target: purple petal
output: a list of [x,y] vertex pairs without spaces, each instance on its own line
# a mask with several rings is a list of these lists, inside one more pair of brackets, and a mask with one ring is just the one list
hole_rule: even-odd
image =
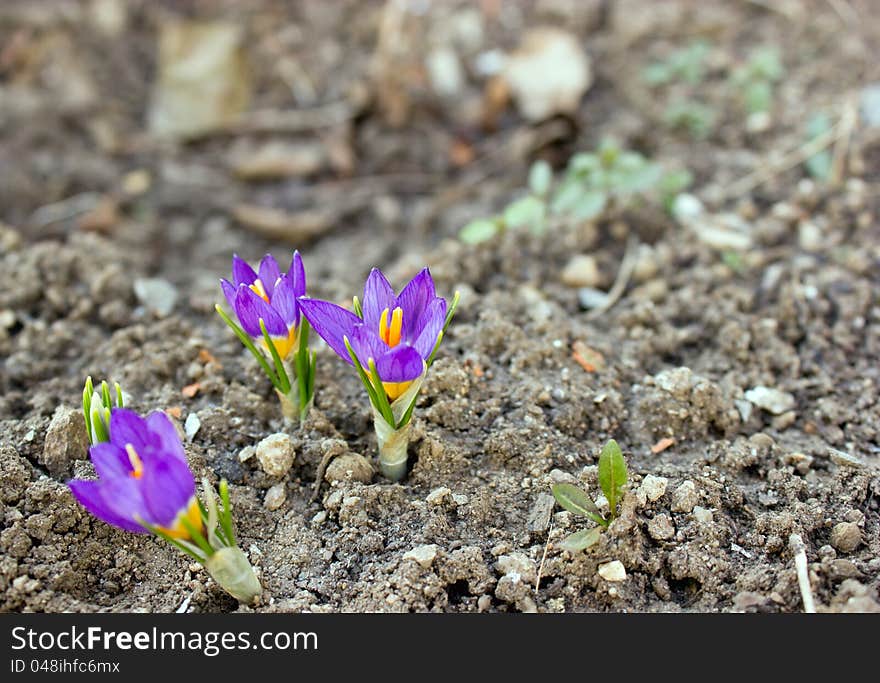
[[226,279],[221,278],[221,287],[224,295],[230,307],[230,309],[234,310],[234,303],[236,292],[236,287]]
[[364,368],[368,367],[370,358],[376,361],[389,352],[389,347],[379,336],[378,332],[368,327],[364,324],[360,324],[353,331],[349,338],[351,344],[356,356]]
[[438,337],[444,326],[447,308],[446,300],[438,297],[429,303],[416,327],[415,333],[416,337],[413,346],[424,360],[428,360],[437,342]]
[[352,363],[344,342],[345,337],[352,337],[355,329],[362,324],[361,319],[351,312],[331,302],[306,298],[298,299],[298,305],[311,326],[340,357],[347,362]]
[[422,357],[412,346],[400,344],[376,360],[376,367],[381,381],[394,383],[410,381],[415,379],[423,373],[425,363]]
[[280,272],[278,264],[274,257],[270,254],[266,254],[261,261],[259,267],[259,278],[263,285],[265,291],[271,300],[276,282],[280,276]]
[[287,327],[299,324],[299,309],[294,289],[294,283],[289,275],[282,275],[271,297],[270,304],[273,309],[279,314]]
[[251,266],[236,254],[233,257],[232,267],[233,285],[237,287],[242,284],[251,285],[257,279],[257,275]]
[[435,299],[435,287],[428,268],[424,268],[421,272],[414,277],[403,289],[397,299],[397,305],[403,309],[403,338],[408,340],[412,339],[415,328],[429,303]]
[[[76,480],[70,481],[68,485],[76,499],[92,514],[107,523],[127,531],[138,533],[147,533],[145,529],[135,520],[135,515],[143,513],[143,504],[134,479],[125,476],[124,478],[96,481]],[[130,509],[133,514],[128,514]]]
[[302,259],[298,251],[294,251],[291,264],[287,274],[292,281],[294,293],[297,299],[298,298],[306,295],[306,276]]
[[90,459],[99,477],[106,478],[129,476],[133,469],[127,452],[118,446],[108,442],[94,444],[89,450]]
[[396,299],[393,289],[382,272],[375,267],[370,273],[365,284],[362,304],[363,317],[365,324],[378,331],[379,324],[383,311],[387,308],[391,312],[396,305]]
[[145,519],[150,523],[165,527],[171,527],[179,513],[186,509],[195,492],[194,478],[186,462],[174,459],[155,462],[149,469],[145,467],[143,475],[138,481],[147,515]]
[[158,445],[158,439],[153,436],[144,419],[131,410],[123,408],[116,408],[111,411],[110,426],[110,442],[124,450],[129,443],[139,453],[143,451],[148,447]]
[[148,427],[154,436],[157,444],[157,448],[163,455],[176,457],[179,460],[186,462],[186,456],[178,433],[170,418],[164,412],[158,411],[154,411],[145,420]]
[[278,313],[258,295],[247,286],[240,286],[236,294],[235,303],[235,311],[243,329],[251,336],[255,338],[262,338],[262,332],[260,326],[260,319],[264,320],[268,333],[272,336],[285,336],[289,333],[287,326]]

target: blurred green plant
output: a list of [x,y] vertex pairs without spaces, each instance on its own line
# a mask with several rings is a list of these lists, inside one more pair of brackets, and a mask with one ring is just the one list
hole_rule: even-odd
[[552,494],[559,505],[573,514],[593,520],[598,526],[580,530],[566,537],[561,544],[562,548],[574,552],[588,548],[597,542],[603,529],[607,528],[616,517],[618,505],[622,498],[628,477],[627,467],[621,449],[615,440],[611,439],[605,444],[600,455],[598,467],[599,485],[609,505],[608,517],[603,516],[598,507],[586,491],[568,483],[556,483],[551,488]]
[[665,60],[652,63],[643,70],[642,77],[647,84],[653,87],[668,85],[675,82],[682,82],[697,86],[704,78],[707,70],[705,62],[711,50],[711,46],[707,41],[697,40],[689,45],[674,52]]
[[671,102],[663,114],[664,123],[670,128],[688,133],[692,137],[696,139],[704,139],[708,137],[714,127],[716,119],[716,110],[693,99],[679,99]]
[[[827,181],[831,175],[833,163],[831,151],[827,148],[809,157],[805,162],[805,167],[808,173],[814,178],[821,181]],[[813,114],[806,125],[806,134],[808,143],[829,133],[832,128],[832,119],[826,114],[821,112]]]
[[625,208],[639,201],[657,200],[668,210],[677,194],[687,188],[692,180],[690,173],[681,170],[665,171],[661,165],[646,158],[637,152],[622,149],[618,143],[606,138],[594,152],[574,154],[563,173],[556,180],[548,163],[542,160],[534,163],[529,172],[529,193],[508,205],[498,216],[475,219],[463,227],[459,233],[460,240],[471,245],[485,242],[506,229],[527,229],[536,234],[543,234],[549,226],[572,221],[585,221],[599,218],[608,210]]
[[770,46],[764,46],[755,49],[751,52],[746,62],[733,70],[730,77],[731,84],[737,91],[741,102],[747,114],[757,114],[770,111],[773,103],[774,85],[783,78],[785,71],[778,48]]

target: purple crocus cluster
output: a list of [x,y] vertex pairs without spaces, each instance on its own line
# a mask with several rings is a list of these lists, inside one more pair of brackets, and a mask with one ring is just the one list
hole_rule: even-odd
[[202,529],[201,516],[195,493],[194,478],[187,464],[183,447],[174,425],[164,413],[156,411],[144,419],[129,409],[117,408],[111,412],[108,441],[94,444],[90,449],[89,454],[99,478],[95,480],[72,480],[69,485],[76,499],[95,516],[114,526],[130,532],[145,533],[149,531],[145,524],[158,528],[173,538],[188,539],[190,535],[181,520],[186,520],[193,528]]
[[286,273],[281,273],[277,261],[270,253],[263,257],[257,271],[237,255],[233,255],[232,272],[233,282],[221,278],[223,293],[246,333],[260,342],[265,343],[259,322],[262,320],[280,358],[285,359],[296,346],[300,319],[298,300],[306,292],[306,277],[300,253],[296,251],[293,255],[291,265]]
[[381,270],[373,268],[365,284],[360,316],[332,302],[307,298],[300,299],[299,306],[309,323],[336,353],[349,364],[354,364],[346,345],[347,339],[361,365],[367,368],[372,358],[389,399],[394,400],[404,393],[413,381],[423,374],[442,333],[446,319],[447,305],[446,299],[436,296],[434,282],[427,267],[418,273],[397,296]]
[[[436,295],[434,282],[427,267],[417,274],[397,295],[381,271],[373,268],[365,283],[362,302],[355,298],[355,313],[334,303],[305,297],[306,279],[301,256],[295,251],[288,272],[282,273],[275,258],[266,254],[256,271],[236,254],[232,261],[232,281],[221,280],[222,290],[241,327],[217,307],[223,317],[269,373],[280,394],[294,391],[281,361],[297,348],[294,354],[302,417],[312,401],[315,356],[308,350],[308,329],[312,327],[345,362],[357,366],[385,428],[379,438],[381,465],[384,451],[394,451],[405,466],[407,428],[415,399],[399,410],[401,402],[389,405],[404,394],[428,369],[452,312],[445,299]],[[217,548],[205,541],[205,515],[195,495],[195,483],[174,425],[164,413],[154,412],[144,419],[128,409],[110,406],[109,398],[99,400],[110,413],[108,429],[96,435],[104,439],[90,447],[90,456],[98,476],[98,480],[73,480],[68,484],[77,500],[99,519],[130,532],[157,532],[208,564],[216,557],[229,557],[234,544],[227,499],[222,530],[206,534],[221,543]],[[90,379],[84,394],[84,409],[87,422],[91,417],[88,400],[92,398]],[[260,342],[275,363],[275,375],[263,354],[253,342]],[[391,477],[400,478],[405,470],[398,468]],[[256,583],[241,594],[252,595]],[[234,595],[236,589],[225,586]]]

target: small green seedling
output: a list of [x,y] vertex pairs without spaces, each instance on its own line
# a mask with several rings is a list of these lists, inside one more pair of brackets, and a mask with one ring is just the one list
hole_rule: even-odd
[[673,52],[666,60],[656,62],[645,68],[642,74],[643,80],[649,85],[655,87],[680,82],[696,85],[703,81],[706,73],[706,60],[711,51],[711,45],[705,41],[695,41],[686,47]]
[[695,139],[704,139],[708,137],[714,127],[717,115],[714,109],[693,99],[677,99],[669,104],[664,113],[663,118],[665,124],[671,129],[685,132]]
[[750,115],[769,112],[772,107],[774,84],[781,80],[785,72],[779,52],[776,48],[766,46],[754,50],[750,55],[746,63],[738,67],[732,72],[730,80],[732,84],[737,90],[746,112]]
[[556,483],[551,488],[552,494],[558,503],[566,510],[576,515],[589,518],[595,522],[598,526],[575,532],[564,539],[561,544],[562,548],[573,552],[583,550],[595,544],[599,539],[602,530],[607,528],[617,515],[617,509],[627,482],[627,467],[620,448],[616,441],[611,439],[604,446],[600,455],[598,467],[599,484],[609,504],[609,512],[606,519],[587,492],[569,483]]
[[120,408],[124,407],[124,396],[119,384],[114,382],[112,394],[107,381],[101,381],[100,392],[95,390],[91,375],[86,380],[82,397],[83,413],[87,429],[88,438],[91,445],[98,443],[109,441],[109,426],[111,410],[116,407]]
[[673,187],[677,193],[682,191],[681,180],[690,181],[690,175],[677,171],[665,171],[661,165],[646,158],[637,152],[623,149],[614,140],[606,139],[593,153],[579,153],[572,156],[565,170],[555,182],[551,168],[546,161],[537,161],[531,168],[529,174],[529,193],[508,205],[500,215],[471,221],[459,232],[459,238],[468,245],[488,241],[506,229],[527,229],[536,234],[542,234],[550,227],[598,219],[609,210],[626,208],[641,201],[654,201],[667,205],[667,192]]
[[[820,181],[826,181],[831,177],[833,162],[831,151],[826,148],[809,157],[805,162],[805,168],[812,177]],[[813,115],[808,121],[806,131],[808,142],[812,142],[817,139],[828,134],[832,128],[832,121],[828,115],[820,112]]]

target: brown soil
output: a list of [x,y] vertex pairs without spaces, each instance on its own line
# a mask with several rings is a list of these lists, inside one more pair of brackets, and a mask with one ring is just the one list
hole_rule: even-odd
[[[239,537],[266,586],[261,611],[801,611],[802,605],[789,538],[800,533],[806,544],[813,593],[821,611],[880,611],[880,254],[878,129],[855,125],[838,185],[808,182],[802,165],[775,172],[747,192],[726,197],[731,183],[803,143],[807,113],[823,109],[835,119],[862,87],[877,80],[879,23],[871,1],[762,3],[614,1],[514,3],[441,3],[407,16],[392,68],[374,68],[383,3],[130,2],[115,32],[96,2],[44,2],[3,2],[0,13],[0,606],[5,611],[232,611],[238,607],[200,568],[157,539],[123,533],[85,514],[64,485],[71,476],[91,476],[77,405],[85,375],[120,381],[138,410],[169,409],[181,425],[195,413],[201,427],[186,445],[195,474],[230,481]],[[419,400],[407,480],[327,483],[310,503],[318,463],[329,450],[375,455],[369,405],[354,372],[320,347],[316,407],[302,430],[283,424],[271,386],[213,310],[234,251],[254,262],[267,251],[288,262],[293,247],[303,252],[312,295],[345,302],[375,265],[400,285],[427,263],[443,295],[461,291],[461,306]],[[748,222],[756,243],[733,263],[655,209],[624,213],[538,237],[511,231],[485,246],[465,247],[454,238],[465,221],[500,209],[524,184],[529,163],[540,157],[562,166],[572,151],[592,149],[608,133],[651,156],[692,169],[695,193],[711,211],[732,211]],[[247,126],[184,144],[159,143],[146,130],[159,27],[182,16],[231,20],[244,26],[254,96],[249,112],[342,104],[339,121],[297,119],[297,132],[255,132]],[[580,37],[597,75],[576,116],[529,126],[508,106],[487,127],[478,120],[485,82],[472,73],[457,98],[432,96],[422,67],[423,47],[438,35],[454,35],[461,58],[515,46],[525,27],[561,25]],[[709,138],[696,142],[658,124],[663,108],[638,80],[644,66],[696,35],[708,38],[722,58],[699,92],[724,114]],[[568,478],[597,491],[595,462],[602,444],[613,436],[623,447],[632,477],[619,517],[593,548],[575,555],[557,547],[581,522],[547,503],[550,482]],[[724,74],[755,45],[777,45],[786,68],[767,131],[750,133],[727,99]],[[603,289],[611,287],[630,237],[646,245],[630,286],[609,312],[591,319],[559,276],[573,253],[595,256]],[[230,155],[270,139],[320,151],[321,163],[280,180],[248,181],[231,172]],[[298,457],[287,478],[271,478],[240,452],[278,430],[290,432]],[[134,296],[134,278],[162,277],[180,293],[172,314],[160,318]],[[271,239],[242,220],[242,206],[284,210],[288,239]],[[793,395],[795,408],[777,416],[747,403],[744,392],[761,384]],[[577,341],[602,354],[604,364],[588,372],[571,353]],[[627,579],[609,583],[596,570],[613,559],[624,563]],[[647,475],[666,478],[666,493],[651,501],[641,483]],[[279,510],[264,507],[265,491],[282,482],[287,496]],[[133,170],[149,174],[149,188],[134,188]],[[807,221],[820,229],[820,243],[804,238]],[[656,454],[650,448],[668,436],[675,444]]]

